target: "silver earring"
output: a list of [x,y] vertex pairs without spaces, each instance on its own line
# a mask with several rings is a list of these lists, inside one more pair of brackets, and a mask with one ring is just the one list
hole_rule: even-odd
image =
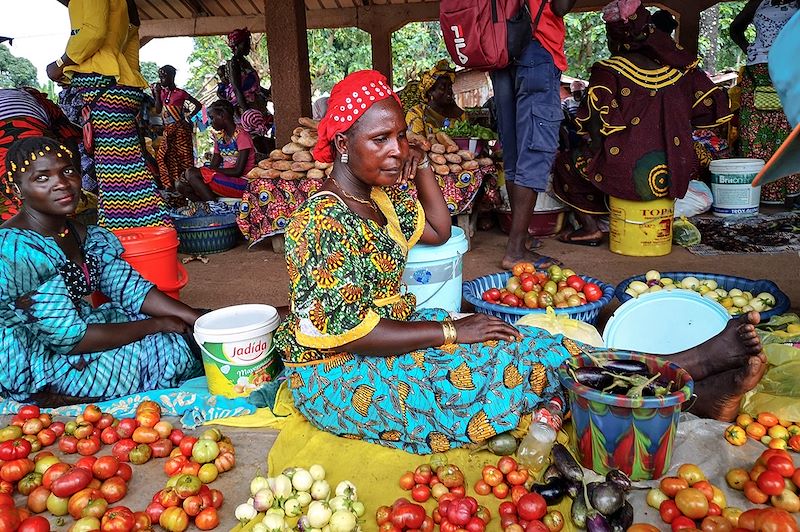
[[341,155],[341,161],[343,164],[347,164],[349,160],[349,156],[347,152],[346,152]]
[[18,184],[14,183],[12,183],[11,187],[14,194],[17,198],[22,199],[22,195],[21,190]]

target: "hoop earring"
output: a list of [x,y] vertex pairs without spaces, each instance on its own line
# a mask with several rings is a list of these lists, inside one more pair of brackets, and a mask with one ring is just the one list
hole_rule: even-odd
[[349,156],[347,152],[346,152],[341,155],[341,161],[343,164],[347,164],[349,161]]
[[13,193],[18,199],[22,199],[22,195],[21,190],[18,184],[16,183],[12,183],[11,185],[11,189]]

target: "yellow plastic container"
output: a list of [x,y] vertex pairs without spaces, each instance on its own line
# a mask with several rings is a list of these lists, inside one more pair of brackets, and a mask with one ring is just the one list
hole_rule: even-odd
[[609,247],[612,252],[628,256],[662,256],[670,253],[672,246],[672,227],[674,212],[674,199],[663,199],[645,202],[626,200],[610,196],[609,200],[610,214],[610,237]]

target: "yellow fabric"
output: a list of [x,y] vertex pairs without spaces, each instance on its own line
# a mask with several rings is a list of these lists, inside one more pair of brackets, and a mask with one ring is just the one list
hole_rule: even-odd
[[418,86],[419,94],[423,100],[427,100],[427,94],[441,76],[449,76],[451,83],[455,83],[455,73],[454,69],[450,67],[449,63],[446,59],[442,59],[433,67],[429,71],[422,73]]
[[[64,68],[65,74],[69,77],[74,73],[93,73],[116,77],[118,84],[143,88],[147,85],[138,70],[138,29],[129,25],[127,5],[126,0],[71,0],[68,7],[72,32],[66,48],[66,55],[78,64]],[[128,63],[136,58],[135,63]]]
[[278,430],[282,430],[286,425],[289,419],[303,416],[294,416],[300,412],[295,407],[291,392],[285,382],[281,384],[276,397],[275,405],[273,409],[267,408],[259,408],[254,414],[210,420],[204,423],[207,424],[229,426],[243,428],[270,428]]
[[[340,480],[349,480],[355,484],[359,499],[365,504],[366,512],[361,526],[363,531],[376,531],[375,512],[380,505],[390,505],[399,497],[410,498],[410,493],[399,489],[398,480],[405,471],[413,471],[418,465],[429,462],[431,456],[420,456],[362,441],[345,439],[316,429],[301,415],[286,418],[281,431],[271,449],[267,458],[269,475],[274,477],[285,468],[295,466],[308,467],[314,464],[321,464],[326,470],[326,477],[333,491]],[[481,475],[482,468],[488,464],[496,465],[499,458],[486,450],[472,454],[466,449],[454,449],[445,453],[449,462],[458,465],[465,476],[468,495],[473,496],[491,512],[492,520],[487,527],[488,531],[501,531],[498,507],[501,501],[493,496],[476,496],[472,488]],[[567,519],[564,530],[574,530],[569,521],[571,502],[567,496],[557,507]],[[437,503],[432,499],[423,504],[429,516]]]
[[[437,132],[442,129],[447,118],[436,112],[426,103],[421,103],[411,108],[406,115],[406,121],[408,128],[412,133],[428,136]],[[458,121],[467,121],[467,116],[465,111],[461,116],[451,119],[451,122]]]

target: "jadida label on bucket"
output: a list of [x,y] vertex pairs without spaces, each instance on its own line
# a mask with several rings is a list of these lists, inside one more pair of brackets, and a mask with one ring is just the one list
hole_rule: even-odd
[[204,353],[203,360],[209,389],[212,393],[232,397],[240,397],[247,396],[262,385],[273,380],[281,369],[281,362],[274,354],[269,337],[260,337],[237,342],[216,343],[208,342],[203,343]]

